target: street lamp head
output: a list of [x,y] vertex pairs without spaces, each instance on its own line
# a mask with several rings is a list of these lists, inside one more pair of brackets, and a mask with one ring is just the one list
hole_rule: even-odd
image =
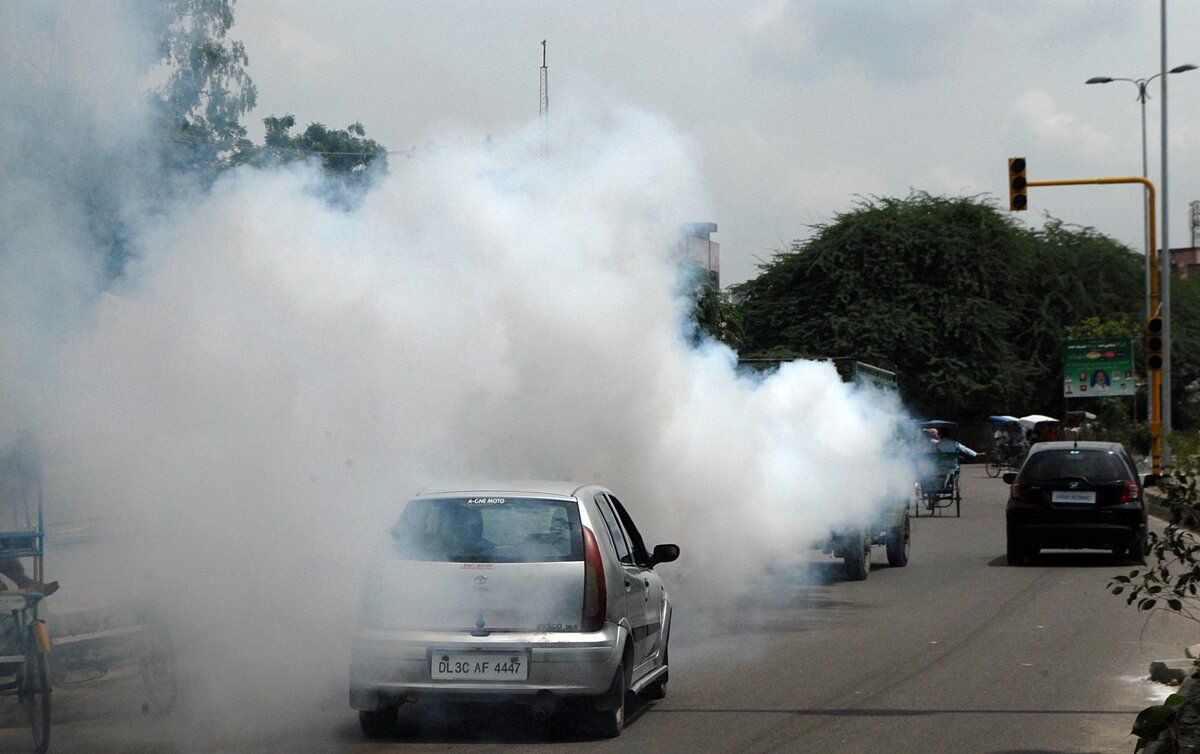
[[1175,67],[1168,72],[1174,74],[1195,70],[1196,70],[1197,66],[1193,64],[1186,64]]
[[1084,83],[1089,84],[1104,84],[1112,82],[1114,79],[1107,77],[1094,77],[1089,79]]

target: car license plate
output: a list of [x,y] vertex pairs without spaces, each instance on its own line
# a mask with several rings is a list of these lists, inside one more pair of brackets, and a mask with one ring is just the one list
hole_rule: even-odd
[[1096,499],[1096,493],[1093,491],[1052,491],[1052,503],[1077,504],[1094,504]]
[[528,679],[528,655],[523,653],[508,654],[490,653],[443,653],[433,652],[431,659],[431,677],[435,680],[523,681]]

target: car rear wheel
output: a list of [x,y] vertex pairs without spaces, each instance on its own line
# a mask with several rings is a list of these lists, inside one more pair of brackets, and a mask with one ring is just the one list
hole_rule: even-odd
[[1148,552],[1148,543],[1146,534],[1142,531],[1136,538],[1129,548],[1128,553],[1129,557],[1136,563],[1142,565],[1146,564]]
[[394,706],[388,706],[379,710],[369,711],[359,711],[359,717],[360,727],[364,735],[370,738],[380,738],[395,735],[398,731],[398,708]]
[[628,690],[626,685],[624,665],[618,667],[611,686],[608,692],[596,700],[596,707],[610,707],[606,709],[593,709],[592,714],[592,725],[597,735],[606,738],[614,738],[620,736],[624,727]]
[[1010,534],[1007,539],[1006,558],[1007,564],[1011,566],[1021,566],[1025,564],[1028,553],[1028,549],[1021,540]]
[[886,544],[887,559],[890,566],[895,567],[902,567],[906,565],[909,559],[911,544],[911,525],[906,511],[903,524],[890,530],[887,535]]

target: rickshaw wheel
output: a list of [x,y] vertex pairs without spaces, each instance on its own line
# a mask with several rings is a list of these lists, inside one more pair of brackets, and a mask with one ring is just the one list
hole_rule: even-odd
[[986,474],[991,478],[997,478],[1003,469],[1003,465],[998,459],[989,458],[985,465]]
[[48,751],[50,740],[51,710],[51,692],[46,655],[36,650],[36,639],[30,636],[31,647],[27,653],[21,693],[34,740],[35,751],[40,753]]

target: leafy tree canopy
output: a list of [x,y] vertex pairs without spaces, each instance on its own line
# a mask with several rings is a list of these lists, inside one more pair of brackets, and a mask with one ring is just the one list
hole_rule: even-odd
[[387,152],[385,147],[372,139],[367,138],[364,127],[358,121],[341,130],[332,130],[319,123],[312,123],[302,132],[296,135],[290,133],[296,122],[294,115],[288,115],[281,117],[267,117],[263,122],[266,130],[263,148],[247,154],[244,161],[255,164],[286,163],[301,160],[319,159],[327,176],[337,181],[331,199],[348,207],[363,189],[369,188],[376,176],[387,173]]
[[829,224],[814,226],[814,235],[761,266],[760,276],[733,289],[742,309],[745,336],[744,357],[777,355],[784,352],[813,357],[851,357],[899,372],[902,393],[913,409],[930,417],[968,419],[990,414],[1061,409],[1061,344],[1068,326],[1092,316],[1136,319],[1142,298],[1129,292],[1141,290],[1140,258],[1121,245],[1089,229],[1074,229],[1053,221],[1040,231],[1025,230],[990,204],[971,198],[942,198],[916,192],[906,198],[867,198]]
[[154,95],[167,144],[164,149],[164,165],[178,172],[203,171],[209,179],[233,162],[236,154],[251,147],[240,118],[256,104],[257,90],[246,69],[248,58],[242,43],[226,38],[234,22],[233,7],[235,0],[165,0],[158,5],[159,60],[169,73],[166,83]]

